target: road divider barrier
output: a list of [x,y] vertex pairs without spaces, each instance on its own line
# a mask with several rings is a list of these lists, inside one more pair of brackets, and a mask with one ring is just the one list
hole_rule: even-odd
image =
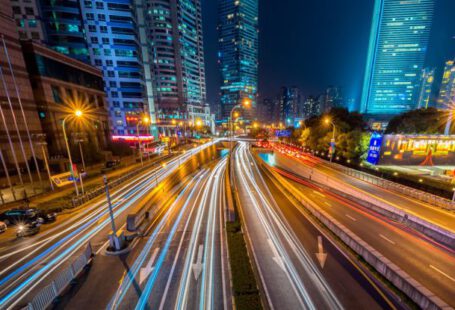
[[55,300],[69,287],[73,280],[74,280],[81,274],[85,267],[91,263],[93,256],[92,248],[90,243],[89,243],[83,253],[67,268],[61,271],[50,284],[42,288],[34,297],[23,310],[43,310],[48,309]]
[[[444,309],[452,309],[451,307],[421,284],[414,279],[392,262],[352,232],[346,227],[332,217],[320,207],[305,197],[298,191],[283,177],[270,166],[261,162],[261,165],[272,180],[282,191],[288,194],[303,205],[307,211],[324,225],[335,235],[340,239],[351,249],[360,256],[381,275],[410,298],[415,303],[421,308],[429,310]],[[259,156],[255,158],[260,161]]]

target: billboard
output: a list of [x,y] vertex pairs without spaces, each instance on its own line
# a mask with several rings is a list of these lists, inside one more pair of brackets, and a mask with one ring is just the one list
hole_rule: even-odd
[[372,163],[370,164],[377,165],[378,163],[380,158],[380,154],[383,137],[382,135],[377,133],[373,133],[370,140],[370,143],[368,151],[367,162]]
[[[445,166],[455,166],[455,135],[450,136],[442,135],[383,135],[379,149],[376,148],[378,144],[379,138],[373,133],[370,144],[370,150],[368,154],[369,159],[371,153],[371,160],[367,161],[373,164],[376,152],[380,153],[378,162],[375,164],[386,165],[402,165],[425,166],[432,166],[436,165]],[[376,145],[373,144],[376,139]]]

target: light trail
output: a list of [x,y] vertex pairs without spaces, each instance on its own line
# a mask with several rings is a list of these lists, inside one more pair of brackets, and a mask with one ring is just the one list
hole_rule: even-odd
[[[141,268],[146,260],[147,256],[151,251],[158,237],[159,233],[163,231],[168,223],[168,221],[187,191],[192,187],[187,199],[183,206],[179,210],[177,219],[175,223],[179,223],[181,218],[196,190],[198,185],[202,182],[202,178],[206,173],[206,171],[201,171],[193,178],[197,181],[190,182],[180,194],[168,210],[165,215],[160,221],[145,245],[140,254],[131,267],[116,293],[108,308],[113,309],[119,309],[124,298],[129,289],[137,277]],[[163,259],[163,253],[165,254],[168,249],[169,245],[167,242],[160,253],[152,273],[149,275],[149,279],[155,279],[160,269]],[[175,234],[175,229],[173,228],[170,233],[168,239]],[[177,227],[174,223],[175,228]]]
[[[238,174],[243,187],[250,189],[246,191],[254,207],[254,209],[266,232],[268,237],[281,255],[285,268],[285,272],[300,301],[303,308],[310,309],[317,309],[308,290],[305,286],[302,280],[302,275],[297,272],[296,267],[290,258],[289,254],[286,250],[282,240],[286,242],[292,250],[293,254],[297,257],[301,267],[306,271],[306,275],[311,279],[321,297],[319,300],[323,300],[330,309],[342,309],[342,305],[337,298],[328,285],[323,276],[315,265],[306,251],[301,245],[293,233],[288,229],[288,225],[282,221],[276,210],[272,205],[276,205],[266,185],[266,194],[264,194],[256,181],[255,174],[258,175],[262,184],[265,184],[256,165],[254,164],[255,173],[250,162],[254,162],[246,144],[241,142],[237,152],[238,158],[236,162]],[[284,238],[277,237],[280,233]],[[279,230],[279,234],[275,232],[275,229]]]
[[[95,214],[91,214],[71,226],[64,231],[67,232],[79,225],[80,226],[37,256],[28,261],[22,266],[10,273],[0,280],[0,286],[4,286],[9,281],[16,277],[19,277],[7,287],[2,289],[0,301],[0,309],[10,304],[9,308],[15,305],[35,287],[62,264],[74,253],[87,243],[92,237],[103,229],[109,223],[109,219],[105,219],[83,235],[84,231],[107,214],[107,207],[100,212],[97,208],[105,203],[105,199],[89,209],[96,210]],[[129,187],[137,183],[136,187],[126,193],[120,194],[119,201],[113,206],[115,218],[130,207],[136,202],[146,193],[155,187],[155,179],[160,182],[176,170],[179,166],[187,161],[196,153],[218,142],[218,139],[198,147],[169,161],[165,167],[157,171],[153,171],[130,182]],[[22,279],[24,272],[29,271],[31,272],[30,268],[47,259],[47,264],[36,270],[26,279]],[[2,274],[11,269],[29,257],[28,255],[9,266],[2,271]],[[40,245],[39,249],[57,237],[52,236]],[[18,284],[7,293],[8,288]],[[58,250],[64,251],[57,256]],[[56,257],[51,259],[51,255],[57,255]],[[122,189],[129,188],[126,184]],[[142,181],[138,185],[137,181]]]

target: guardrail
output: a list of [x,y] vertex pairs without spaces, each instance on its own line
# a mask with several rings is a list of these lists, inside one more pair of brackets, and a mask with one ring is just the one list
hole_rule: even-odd
[[[72,204],[73,208],[81,205],[105,193],[105,185],[101,185],[89,191],[88,191],[82,196],[74,197],[72,200]],[[142,167],[129,172],[122,176],[116,179],[108,182],[109,188],[113,188],[134,177],[148,169],[154,166],[158,166],[159,165],[157,161],[151,163]],[[167,156],[160,157],[160,159],[168,159],[171,155],[165,155]]]
[[92,258],[92,248],[90,242],[84,251],[84,253],[80,256],[67,268],[60,272],[52,282],[48,285],[42,288],[34,297],[23,310],[44,310],[48,308],[62,292],[66,290],[73,280],[78,277],[85,267],[91,262]]
[[368,244],[342,224],[336,220],[316,204],[307,200],[305,197],[276,172],[267,165],[263,164],[264,170],[272,179],[276,186],[299,202],[316,218],[322,223],[335,235],[339,238],[352,250],[359,255],[380,274],[398,288],[419,306],[423,309],[433,310],[444,309],[452,309],[451,307],[396,265],[371,246]]
[[380,187],[400,193],[416,199],[426,203],[428,203],[441,208],[452,211],[455,210],[455,202],[436,195],[432,194],[419,190],[403,185],[378,177],[367,173],[343,166],[339,164],[333,163],[331,165],[342,171],[344,173],[352,177],[355,177],[366,182],[376,185]]

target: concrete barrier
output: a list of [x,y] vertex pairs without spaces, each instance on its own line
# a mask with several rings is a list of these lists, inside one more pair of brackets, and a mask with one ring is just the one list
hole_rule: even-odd
[[410,276],[376,250],[323,210],[311,201],[307,200],[301,193],[294,189],[292,185],[266,164],[261,165],[279,188],[302,203],[305,208],[356,253],[360,256],[379,273],[405,294],[421,308],[430,310],[437,309],[452,309],[450,306]]

